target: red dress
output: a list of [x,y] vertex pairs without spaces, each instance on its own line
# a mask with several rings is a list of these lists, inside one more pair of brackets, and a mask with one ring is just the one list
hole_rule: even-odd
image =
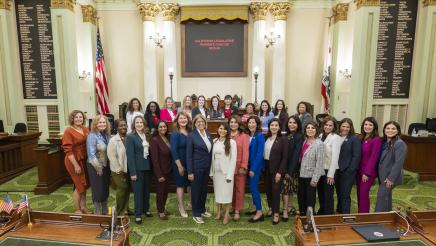
[[[66,169],[71,177],[75,187],[79,193],[84,192],[89,187],[89,183],[87,175],[86,163],[87,159],[86,141],[89,131],[86,127],[82,127],[83,135],[71,127],[65,129],[62,139],[62,147],[65,153],[65,157],[64,162]],[[67,157],[74,154],[74,157],[77,162],[82,170],[80,174],[76,174],[74,167],[70,160]]]

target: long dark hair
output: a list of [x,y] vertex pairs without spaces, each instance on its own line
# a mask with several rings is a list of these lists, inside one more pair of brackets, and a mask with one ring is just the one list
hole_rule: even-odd
[[230,128],[230,122],[233,118],[238,124],[238,131],[241,132],[245,129],[244,123],[243,125],[240,118],[238,115],[231,115],[230,119],[229,117],[227,124],[228,124]]
[[204,100],[203,108],[206,109],[207,109],[206,104],[206,100],[205,96],[201,95],[200,94],[197,98],[197,99],[196,103],[197,101],[196,107],[199,108],[199,103],[198,103],[200,98],[203,98]]
[[[288,118],[287,122],[288,124],[290,119],[294,119],[294,120],[297,124],[297,128],[295,132],[295,133],[299,133],[302,132],[302,124],[300,119],[297,115],[293,115]],[[284,127],[286,127],[286,131],[288,136],[292,133],[287,125]]]
[[160,117],[160,108],[157,102],[153,101],[151,101],[147,104],[146,108],[145,115],[152,115],[152,113],[150,107],[153,102],[156,106],[156,110],[155,113],[159,119]]
[[135,101],[137,101],[139,105],[138,111],[142,112],[142,105],[139,99],[137,98],[133,98],[129,101],[127,109],[128,112],[134,112],[133,103]]
[[[228,124],[223,122],[221,122],[218,126],[219,129],[222,125],[227,132],[225,138],[224,144],[225,148],[225,155],[228,156],[229,156],[230,152],[231,144],[230,145],[231,133],[230,128]],[[219,134],[218,137],[219,139]]]
[[268,138],[272,136],[272,133],[270,129],[271,123],[276,122],[278,123],[279,127],[279,129],[277,135],[278,137],[282,136],[281,131],[282,127],[280,122],[278,118],[274,118],[272,119],[271,119],[268,125],[268,132],[266,136]]
[[[212,112],[212,114],[214,114],[220,111],[219,101],[220,101],[218,97],[216,96],[212,96],[211,98],[210,105],[210,109]],[[218,103],[216,110],[214,109],[213,104],[213,100],[216,99],[217,99]]]
[[338,127],[339,129],[339,133],[340,131],[340,126],[341,128],[342,124],[347,123],[350,125],[350,131],[348,135],[355,135],[355,131],[353,123],[351,119],[349,118],[343,118],[339,123]]
[[301,114],[300,113],[299,110],[299,106],[302,104],[304,104],[306,109],[306,113],[309,113],[311,108],[311,104],[309,102],[301,101],[297,104],[296,111],[297,111],[297,115]]
[[153,133],[153,136],[157,136],[159,135],[159,131],[158,129],[160,124],[163,123],[166,125],[167,129],[166,134],[165,132],[165,136],[168,140],[169,138],[169,132],[168,123],[165,121],[160,120],[157,122],[156,129]]
[[366,138],[366,134],[364,130],[364,128],[365,122],[369,122],[373,124],[373,129],[369,136],[370,139],[374,138],[379,136],[378,131],[378,125],[377,120],[373,117],[367,117],[362,121],[361,128],[361,140],[367,139]]
[[254,115],[250,116],[247,120],[247,134],[251,136],[251,133],[249,127],[248,129],[248,124],[250,120],[254,120],[255,121],[257,126],[256,127],[256,132],[260,132],[261,130],[261,123],[259,117],[258,117]]
[[280,99],[278,99],[275,104],[274,109],[271,111],[275,114],[273,115],[277,115],[278,112],[277,105],[280,101],[281,103],[282,101],[283,109],[280,111],[286,113],[286,106],[284,100]]
[[[271,107],[270,103],[266,100],[264,100],[260,103],[259,116],[265,115],[266,117],[271,111]],[[265,113],[262,109],[262,104],[265,103],[268,105],[267,111]]]
[[386,137],[385,131],[386,127],[391,124],[395,126],[397,129],[397,135],[395,136],[396,138],[400,136],[401,136],[401,128],[398,122],[394,121],[389,121],[385,123],[383,129],[383,140],[387,141],[387,135]]

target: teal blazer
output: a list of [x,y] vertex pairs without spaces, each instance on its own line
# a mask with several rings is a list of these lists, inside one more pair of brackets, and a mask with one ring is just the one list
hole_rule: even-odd
[[136,175],[137,170],[138,171],[144,171],[151,170],[150,161],[151,156],[150,153],[146,160],[144,157],[144,148],[143,146],[141,137],[135,132],[136,133],[129,134],[126,139],[126,147],[127,163],[129,175],[132,176]]

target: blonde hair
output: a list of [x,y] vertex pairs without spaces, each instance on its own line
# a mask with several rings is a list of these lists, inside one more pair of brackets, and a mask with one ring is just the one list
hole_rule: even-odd
[[197,129],[195,125],[198,120],[201,119],[205,122],[205,128],[207,128],[207,122],[205,117],[201,114],[198,114],[194,117],[193,122],[193,129]]
[[94,132],[99,132],[97,125],[99,120],[102,118],[104,118],[106,123],[106,129],[104,130],[105,134],[106,135],[110,135],[111,131],[111,127],[110,123],[108,119],[105,115],[97,114],[93,119],[91,125],[91,131]]
[[191,105],[189,106],[189,110],[193,109],[192,108],[192,100],[191,96],[188,95],[184,97],[183,100],[181,107],[182,110],[185,110],[186,109],[185,104],[185,103],[187,100],[187,98],[190,98],[191,100]]

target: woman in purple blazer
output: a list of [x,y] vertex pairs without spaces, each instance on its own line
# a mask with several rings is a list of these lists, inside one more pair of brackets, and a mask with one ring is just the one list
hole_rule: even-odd
[[371,187],[372,187],[377,176],[377,165],[382,145],[382,141],[378,134],[378,123],[374,117],[368,117],[363,120],[361,127],[361,159],[358,173],[356,182],[357,186],[358,208],[358,213],[369,213],[370,205],[369,194]]

